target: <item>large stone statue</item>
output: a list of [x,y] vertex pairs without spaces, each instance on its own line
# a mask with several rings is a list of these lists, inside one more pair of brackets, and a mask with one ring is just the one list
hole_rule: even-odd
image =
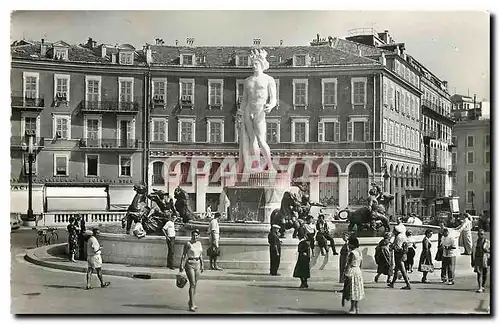
[[[265,114],[270,112],[277,105],[276,96],[276,84],[274,79],[270,76],[262,72],[270,67],[266,59],[267,51],[263,50],[253,50],[250,57],[254,71],[253,75],[245,79],[243,95],[240,109],[237,113],[242,116],[242,122],[239,139],[240,143],[239,152],[239,172],[248,171],[256,172],[264,170],[273,171],[274,169],[271,158],[270,149],[266,141],[266,127]],[[266,163],[266,167],[260,166],[260,158],[261,150]]]
[[[380,221],[384,227],[385,231],[389,233],[390,229],[389,220],[386,214],[390,203],[394,198],[393,194],[383,193],[380,187],[376,184],[372,183],[373,188],[369,190],[368,206],[353,210],[345,209],[339,212],[339,218],[346,219],[349,223],[348,230],[351,231],[355,226],[357,230],[364,228],[369,228],[376,231],[376,222]],[[346,217],[342,215],[347,214]]]

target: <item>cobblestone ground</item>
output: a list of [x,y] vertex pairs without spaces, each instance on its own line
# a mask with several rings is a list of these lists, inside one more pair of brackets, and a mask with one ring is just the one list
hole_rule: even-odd
[[[19,231],[12,235],[11,312],[17,314],[27,313],[36,314],[47,313],[80,314],[192,314],[187,311],[187,289],[177,289],[173,280],[145,280],[120,277],[106,277],[113,282],[107,289],[95,288],[89,291],[85,290],[85,275],[77,273],[44,268],[27,263],[22,257],[26,248],[33,247],[28,234]],[[198,313],[210,313],[223,314],[234,313],[345,314],[349,307],[342,308],[340,304],[340,294],[333,291],[341,288],[339,284],[331,282],[316,282],[312,279],[308,290],[297,289],[299,283],[227,281],[205,280],[201,279],[197,295]],[[454,313],[465,313],[487,314],[490,301],[489,285],[485,293],[479,294],[475,292],[476,287],[475,278],[471,272],[471,276],[458,278],[455,285],[449,286],[437,282],[426,284],[415,283],[411,291],[400,290],[402,282],[394,289],[387,288],[383,282],[376,283],[368,282],[371,278],[371,274],[365,275],[365,285],[366,299],[360,303],[361,314]],[[417,280],[421,274],[413,273],[410,278]],[[94,276],[94,287],[98,279]]]

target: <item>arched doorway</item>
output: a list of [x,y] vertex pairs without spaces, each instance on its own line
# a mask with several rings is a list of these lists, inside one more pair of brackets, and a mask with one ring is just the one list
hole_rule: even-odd
[[182,185],[189,186],[193,184],[193,175],[191,171],[191,166],[190,162],[182,162],[180,166],[180,177],[181,175],[180,181],[180,185]]
[[368,172],[367,167],[360,163],[356,163],[350,168],[349,175],[349,205],[354,205],[358,206],[362,205],[366,205],[368,195],[369,187],[369,183]]
[[152,185],[155,186],[161,185],[165,185],[165,172],[164,163],[160,161],[158,161],[153,163],[153,172]]
[[319,201],[324,204],[328,206],[339,206],[339,186],[338,188],[339,180],[338,176],[339,174],[337,167],[332,163],[327,164],[323,165],[318,169],[319,177]]
[[218,162],[212,162],[210,166],[208,182],[209,187],[210,186],[220,186],[221,184],[221,174],[220,165],[222,165]]

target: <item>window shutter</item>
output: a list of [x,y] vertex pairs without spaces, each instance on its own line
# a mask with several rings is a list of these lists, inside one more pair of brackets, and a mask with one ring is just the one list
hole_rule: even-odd
[[347,124],[347,137],[348,141],[353,141],[353,123],[350,121],[348,121]]
[[[24,167],[25,175],[28,175],[29,173],[29,154],[24,154]],[[33,154],[32,172],[32,174],[36,174],[36,156],[37,155]]]
[[340,142],[340,123],[338,122],[334,122],[334,141],[339,142]]
[[324,142],[324,124],[323,122],[319,122],[318,125],[318,142]]
[[369,121],[365,121],[364,124],[365,134],[364,139],[365,141],[369,141],[370,139],[370,125]]

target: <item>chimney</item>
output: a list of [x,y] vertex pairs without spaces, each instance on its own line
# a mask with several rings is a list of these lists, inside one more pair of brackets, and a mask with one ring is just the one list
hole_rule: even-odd
[[106,52],[106,47],[103,43],[101,46],[101,57],[104,58],[105,58],[107,53]]
[[88,49],[92,50],[93,48],[94,43],[96,43],[91,39],[93,38],[89,37],[86,45]]
[[382,52],[380,58],[379,56],[379,61],[384,67],[386,64],[386,59],[385,54],[386,53]]
[[254,38],[253,41],[253,45],[256,46],[260,46],[261,42],[261,39],[259,38]]
[[320,41],[320,35],[318,32],[317,37],[317,43],[321,42]]
[[329,36],[328,39],[328,43],[331,48],[333,45],[333,37]]
[[44,42],[44,40],[42,37],[41,41],[40,52],[40,56],[42,57],[46,57],[47,51],[47,47]]
[[175,40],[175,46],[178,46],[178,40]]
[[145,49],[146,62],[147,64],[151,64],[153,60],[152,59],[152,52],[151,48],[149,44],[146,44]]
[[194,40],[194,38],[192,37],[188,37],[187,39],[186,37],[186,42],[188,46],[193,46]]
[[284,45],[283,44],[283,40],[280,40],[280,46]]
[[112,64],[116,64],[117,58],[116,59],[117,54],[116,53],[112,53],[111,56],[111,62]]
[[443,85],[448,92],[448,81],[443,80],[443,82],[442,80]]

